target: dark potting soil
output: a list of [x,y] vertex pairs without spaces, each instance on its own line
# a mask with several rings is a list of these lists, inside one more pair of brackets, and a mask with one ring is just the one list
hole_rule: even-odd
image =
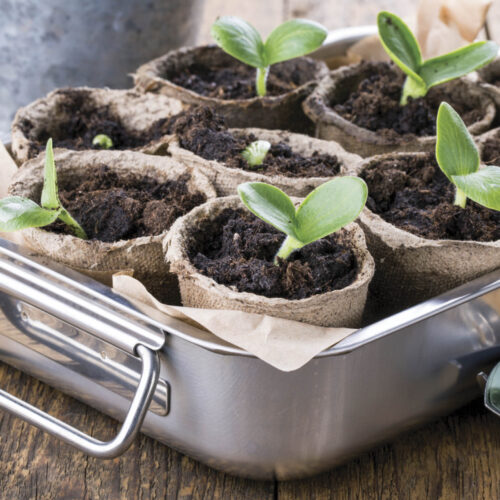
[[[138,178],[131,175],[118,175],[105,166],[101,166],[92,177],[77,186],[65,185],[60,192],[60,199],[66,209],[81,225],[89,238],[107,242],[112,242],[146,236],[159,235],[170,227],[176,219],[207,200],[205,195],[199,192],[190,193],[188,189],[189,173],[174,180],[160,183],[149,177]],[[49,228],[56,232],[71,233],[64,224],[57,222]]]
[[212,221],[206,221],[191,241],[188,255],[192,262],[201,272],[223,285],[234,287],[241,292],[248,292],[269,297],[279,297],[289,299],[302,299],[313,295],[344,288],[355,280],[358,268],[357,261],[354,253],[342,239],[342,235],[335,234],[306,246],[292,253],[288,260],[280,260],[278,266],[273,263],[274,257],[284,239],[284,235],[252,214],[242,210],[226,209]]
[[[194,63],[184,68],[168,71],[163,76],[175,84],[192,91],[203,96],[222,99],[247,99],[256,97],[256,89],[255,85],[256,75],[256,69],[235,60],[231,64],[219,67],[209,67],[201,63]],[[277,96],[292,91],[315,78],[315,67],[307,58],[298,58],[273,65],[270,70],[267,82],[267,96]]]
[[487,140],[483,143],[481,155],[482,162],[486,164],[500,166],[500,133],[498,133],[496,137],[492,137]]
[[169,132],[178,135],[181,146],[199,156],[208,160],[216,160],[224,163],[228,167],[257,172],[267,175],[281,175],[289,177],[328,177],[337,175],[340,170],[341,164],[336,156],[320,153],[316,151],[309,157],[305,157],[293,151],[289,145],[284,142],[273,143],[262,165],[257,167],[251,167],[240,154],[251,142],[260,139],[253,134],[234,136],[225,126],[224,119],[208,107],[197,107],[182,113],[170,119]]
[[110,137],[114,146],[110,149],[121,150],[132,149],[143,146],[165,134],[161,128],[161,124],[153,123],[151,129],[141,134],[135,133],[125,127],[118,116],[112,113],[109,106],[98,106],[92,98],[91,93],[86,91],[69,89],[62,89],[57,92],[62,96],[53,114],[57,116],[63,115],[69,118],[61,122],[47,120],[47,128],[34,134],[33,125],[30,120],[25,119],[20,125],[23,132],[31,141],[31,156],[35,156],[45,149],[46,140],[52,137],[54,146],[74,150],[101,149],[91,143],[97,134],[104,134]]
[[445,101],[452,105],[468,126],[482,118],[482,112],[475,107],[473,102],[461,102],[451,96],[442,85],[431,88],[425,97],[414,99],[410,98],[407,105],[400,106],[400,99],[405,76],[393,63],[360,63],[370,67],[372,74],[367,78],[362,80],[355,91],[351,93],[343,103],[332,105],[334,110],[346,119],[363,128],[373,131],[378,131],[383,135],[390,138],[408,134],[419,136],[433,136],[436,132],[436,118],[438,109],[441,102]]
[[455,188],[438,167],[433,154],[430,153],[423,158],[410,157],[398,159],[389,159],[365,168],[361,175],[368,185],[369,193],[367,207],[386,221],[410,233],[429,239],[469,240],[486,242],[500,240],[500,212],[488,209],[468,199],[465,209],[453,204],[455,193]]

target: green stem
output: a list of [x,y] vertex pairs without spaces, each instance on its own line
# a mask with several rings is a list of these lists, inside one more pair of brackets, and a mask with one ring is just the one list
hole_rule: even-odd
[[409,76],[407,76],[403,88],[400,103],[400,105],[405,106],[408,102],[408,98],[411,97],[414,99],[425,96],[427,92],[426,86],[420,82]]
[[465,208],[466,207],[467,197],[465,193],[459,188],[457,186],[456,190],[456,194],[455,197],[454,204],[460,206],[461,208]]
[[302,242],[299,241],[291,236],[287,236],[275,257],[274,263],[277,264],[279,258],[286,260],[290,254],[295,250],[300,248],[304,246]]
[[262,97],[266,95],[266,84],[269,71],[269,67],[264,67],[266,68],[257,68],[256,79],[256,87],[257,95]]
[[59,215],[59,219],[69,226],[73,232],[75,236],[82,239],[87,240],[88,238],[84,230],[72,216],[62,207],[61,213]]

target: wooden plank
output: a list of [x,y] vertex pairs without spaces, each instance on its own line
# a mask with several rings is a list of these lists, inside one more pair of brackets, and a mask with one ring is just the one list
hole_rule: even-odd
[[278,484],[278,498],[285,500],[304,498],[313,500],[331,498],[338,500],[358,498],[394,499],[496,499],[500,498],[500,420],[483,408],[479,400],[451,416],[404,436],[392,444],[382,447],[330,472],[309,480],[287,482]]
[[[122,457],[109,461],[90,458],[18,419],[0,410],[0,498],[21,500],[118,499],[172,499],[209,498],[264,500],[274,498],[274,484],[270,482],[259,482],[236,478],[213,470],[172,450],[144,436],[140,436],[132,446]],[[102,439],[108,438],[116,433],[117,422],[67,396],[12,368],[0,363],[0,387],[82,430]]]

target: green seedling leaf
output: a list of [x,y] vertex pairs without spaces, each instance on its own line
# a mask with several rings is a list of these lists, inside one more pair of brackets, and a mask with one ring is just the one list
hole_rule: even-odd
[[52,223],[58,218],[60,211],[47,209],[41,207],[31,200],[21,197],[16,196],[4,198],[0,202],[0,232],[10,232],[33,227],[43,227]]
[[60,208],[61,204],[58,195],[57,177],[52,145],[52,140],[50,137],[46,145],[44,180],[43,188],[41,198],[41,204],[43,208],[56,210]]
[[273,30],[265,42],[265,53],[267,65],[271,65],[294,58],[306,55],[320,47],[327,35],[327,31],[321,24],[305,19],[294,19],[285,22]]
[[273,64],[308,54],[318,48],[323,42],[327,35],[327,30],[317,23],[302,19],[290,20],[275,28],[268,38],[265,43],[255,28],[244,20],[234,16],[223,16],[216,20],[211,29],[211,34],[218,45],[227,53],[250,66],[257,68],[256,81],[256,87],[257,95],[262,96],[266,95],[266,84],[269,67]]
[[98,134],[93,138],[92,143],[93,146],[98,147],[102,149],[110,149],[114,146],[112,139],[108,136],[105,134]]
[[441,84],[460,77],[478,69],[490,63],[496,56],[498,52],[498,46],[495,42],[489,41],[479,41],[444,55],[429,59],[422,64],[419,73],[428,88]]
[[456,175],[452,176],[452,182],[469,198],[479,204],[494,210],[500,211],[500,167],[494,166],[487,166],[477,171],[467,175]]
[[293,203],[289,197],[280,189],[266,183],[254,182],[242,184],[238,186],[238,192],[242,201],[251,212],[262,220],[288,235],[294,237],[295,235],[294,223],[295,217],[295,208]]
[[440,168],[457,189],[455,203],[464,208],[468,198],[490,209],[500,210],[500,167],[490,166],[480,169],[480,159],[478,150],[471,136],[461,118],[448,103],[442,102],[438,111],[437,126],[436,158]]
[[436,158],[441,169],[452,183],[452,176],[461,175],[466,175],[475,172],[479,169],[480,161],[479,153],[475,144],[465,125],[460,117],[448,103],[442,102],[439,108],[437,118],[437,129]]
[[68,225],[76,236],[83,239],[87,239],[87,235],[81,226],[77,222],[64,208],[61,203],[58,195],[57,176],[52,146],[52,139],[48,139],[46,149],[44,176],[44,182],[41,197],[41,207],[31,200],[26,198],[16,196],[12,197],[8,197],[0,200],[0,231],[9,232],[34,227],[43,227],[51,224],[58,218]]
[[258,140],[253,142],[242,151],[241,156],[246,160],[249,165],[254,167],[262,165],[268,152],[272,145],[268,141],[262,140]]
[[304,245],[322,238],[337,231],[357,218],[365,205],[368,193],[368,189],[364,181],[360,178],[347,176],[337,178],[327,182],[318,187],[309,194],[298,208],[296,215],[296,233],[299,239]]
[[418,73],[422,62],[422,58],[420,48],[415,37],[407,25],[397,16],[385,11],[381,11],[377,17],[377,22],[379,37],[384,48],[395,64],[399,66],[405,74],[410,76],[417,81],[423,80]]
[[393,61],[407,76],[402,93],[401,104],[405,106],[409,97],[415,98],[425,96],[429,89],[434,86],[463,76],[491,62],[496,56],[498,52],[498,45],[490,41],[477,42],[444,55],[423,61],[417,40],[406,24],[397,16],[391,13],[383,11],[378,14],[377,21],[380,40],[387,53]]
[[366,202],[368,192],[366,184],[362,179],[354,177],[339,177],[327,182],[312,191],[296,210],[288,195],[277,188],[265,183],[246,183],[239,186],[238,191],[243,202],[251,212],[287,235],[275,258],[286,259],[295,250],[335,232],[356,219]]
[[250,66],[257,68],[264,68],[268,66],[265,56],[264,44],[259,33],[252,25],[240,18],[235,16],[224,16],[217,19],[211,28],[211,34],[217,44],[227,53],[233,57]]

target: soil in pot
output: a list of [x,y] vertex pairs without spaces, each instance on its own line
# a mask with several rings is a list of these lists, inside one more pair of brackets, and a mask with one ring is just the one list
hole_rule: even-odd
[[399,228],[421,237],[434,240],[443,239],[467,241],[492,242],[500,239],[500,212],[488,209],[468,199],[465,209],[454,205],[455,188],[438,167],[434,155],[431,153],[422,157],[406,157],[399,159],[392,158],[365,168],[360,175],[366,182],[369,189],[368,208],[387,222]]
[[481,150],[481,159],[483,163],[490,165],[500,165],[500,132],[496,134],[496,137],[491,137],[486,140],[482,145]]
[[[129,174],[121,176],[104,165],[97,169],[92,178],[75,186],[67,185],[63,186],[59,193],[62,204],[82,226],[89,238],[109,243],[138,237],[159,235],[168,229],[176,219],[207,200],[206,196],[199,192],[190,192],[188,188],[189,174],[184,174],[177,179],[161,182],[149,177],[140,178]],[[47,228],[55,232],[71,234],[66,225],[56,222]]]
[[97,134],[104,134],[111,138],[114,146],[110,149],[123,150],[128,150],[141,147],[159,138],[166,133],[162,128],[162,121],[154,122],[149,129],[141,133],[131,130],[124,125],[119,117],[113,113],[109,106],[99,105],[93,100],[90,91],[66,89],[62,89],[57,92],[62,98],[58,102],[53,114],[67,116],[69,119],[56,123],[47,123],[47,129],[40,130],[34,135],[33,131],[34,125],[29,119],[25,118],[18,124],[25,136],[31,139],[30,148],[36,151],[30,156],[34,156],[45,149],[46,141],[52,136],[55,147],[76,150],[101,149],[91,143]]
[[[215,66],[209,67],[200,62],[194,62],[178,71],[171,68],[159,77],[167,79],[180,86],[206,97],[222,99],[248,99],[256,96],[255,79],[255,69],[234,59],[229,65]],[[273,65],[270,70],[267,83],[267,96],[277,96],[292,91],[314,79],[317,70],[308,59],[298,58]]]
[[355,281],[358,270],[356,255],[342,239],[342,233],[335,234],[306,246],[294,252],[287,261],[280,260],[279,265],[273,264],[273,259],[283,240],[283,234],[246,211],[227,208],[211,221],[206,220],[188,249],[188,254],[191,261],[199,271],[219,283],[234,288],[240,292],[248,292],[267,297],[278,297],[288,299],[302,299],[310,296],[344,288]]
[[215,160],[223,163],[230,168],[235,168],[268,175],[280,175],[288,177],[331,177],[339,174],[341,166],[339,159],[334,155],[323,154],[316,151],[310,156],[305,157],[298,153],[294,152],[288,144],[281,142],[272,144],[263,164],[258,167],[253,167],[241,156],[241,152],[251,143],[259,138],[253,134],[243,135],[235,135],[228,130],[222,117],[210,108],[201,106],[168,119],[168,132],[178,135],[180,146],[207,160]]
[[394,139],[402,135],[412,135],[420,137],[436,135],[436,116],[440,103],[444,101],[450,103],[468,126],[482,118],[482,111],[476,108],[473,102],[467,102],[459,101],[448,93],[445,87],[439,86],[431,88],[425,97],[414,99],[410,98],[407,105],[402,107],[399,103],[405,76],[393,63],[381,63],[360,63],[368,65],[372,69],[369,77],[362,80],[358,85],[356,91],[347,96],[343,102],[334,105],[333,109],[344,118],[360,127],[377,132],[387,139]]

